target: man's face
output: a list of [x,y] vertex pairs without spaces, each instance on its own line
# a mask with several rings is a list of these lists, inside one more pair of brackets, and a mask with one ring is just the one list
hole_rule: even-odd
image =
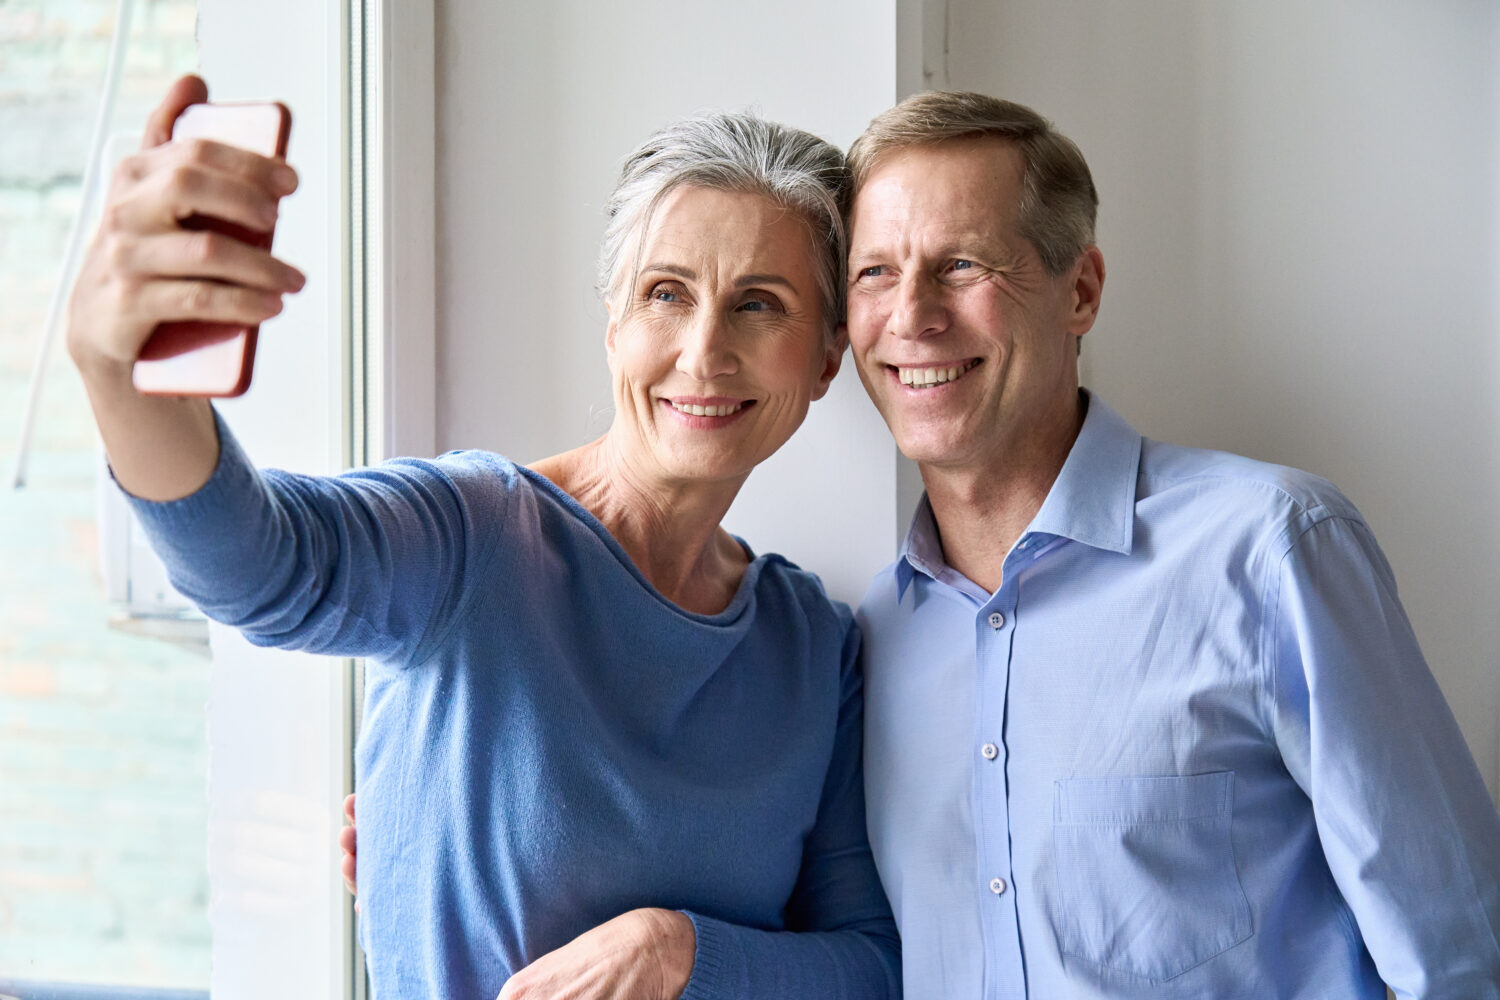
[[989,469],[1029,435],[1076,418],[1077,340],[1093,324],[1103,263],[1092,246],[1063,276],[1048,275],[1034,247],[1018,231],[1023,160],[1013,146],[1001,138],[983,137],[897,151],[877,163],[857,196],[852,213],[848,334],[860,377],[903,453],[926,466]]

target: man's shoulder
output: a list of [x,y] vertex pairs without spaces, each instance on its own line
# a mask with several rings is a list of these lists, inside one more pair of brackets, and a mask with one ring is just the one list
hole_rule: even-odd
[[1137,505],[1173,499],[1194,510],[1216,510],[1221,516],[1233,511],[1250,520],[1317,520],[1327,517],[1361,518],[1356,508],[1332,482],[1314,473],[1225,451],[1189,447],[1143,439]]
[[[875,575],[853,614],[854,620],[868,646],[872,637],[877,638],[883,627],[894,625],[897,617],[905,618],[905,614],[898,615],[906,582],[903,578],[904,557],[899,557]],[[910,567],[906,566],[905,573],[910,575]]]

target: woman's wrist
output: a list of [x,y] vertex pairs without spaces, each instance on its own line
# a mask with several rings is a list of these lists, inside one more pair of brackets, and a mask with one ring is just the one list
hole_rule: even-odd
[[640,911],[646,920],[660,975],[662,1000],[678,1000],[690,981],[694,966],[696,949],[696,933],[691,919],[685,913],[663,909],[649,909]]

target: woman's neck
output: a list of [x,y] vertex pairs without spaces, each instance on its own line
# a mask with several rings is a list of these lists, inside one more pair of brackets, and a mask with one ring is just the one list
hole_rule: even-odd
[[719,525],[743,483],[670,479],[633,466],[607,434],[593,442],[532,464],[530,468],[546,477],[590,512],[611,534],[645,578],[666,598],[687,611],[714,615],[726,609],[733,599],[750,560],[742,547]]

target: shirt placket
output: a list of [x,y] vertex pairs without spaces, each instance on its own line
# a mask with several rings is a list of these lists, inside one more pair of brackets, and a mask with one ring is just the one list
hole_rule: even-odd
[[1005,724],[1012,653],[1016,588],[1009,582],[978,610],[975,620],[977,698],[974,754],[973,810],[979,865],[976,878],[986,951],[985,996],[988,1000],[1024,1000],[1026,993],[1011,852],[1009,778]]

